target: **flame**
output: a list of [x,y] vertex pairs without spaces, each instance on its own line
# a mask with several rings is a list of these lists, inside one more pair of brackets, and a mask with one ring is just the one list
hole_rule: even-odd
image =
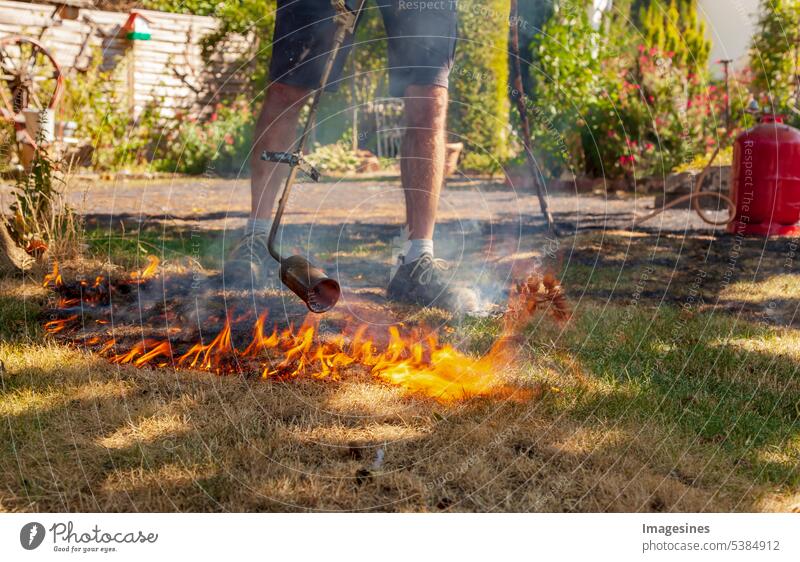
[[79,315],[75,314],[63,319],[57,319],[49,321],[44,324],[44,328],[48,333],[53,334],[63,331],[67,325],[77,319]]
[[42,286],[46,288],[51,284],[56,288],[63,286],[63,280],[61,275],[60,275],[58,262],[54,260],[53,264],[53,268],[52,272],[44,276]]
[[[479,396],[506,396],[522,399],[532,394],[505,384],[500,375],[513,360],[515,335],[542,303],[548,304],[557,314],[568,315],[562,290],[554,278],[533,276],[512,289],[511,310],[504,320],[503,335],[487,355],[479,358],[466,355],[450,345],[440,343],[435,334],[416,329],[408,330],[401,324],[389,328],[387,334],[371,334],[367,326],[359,326],[348,335],[319,337],[318,316],[310,314],[299,328],[268,328],[266,311],[255,320],[250,342],[240,350],[235,347],[232,325],[241,326],[250,321],[250,314],[226,318],[222,329],[206,344],[202,339],[187,344],[170,338],[180,338],[181,329],[169,331],[167,337],[160,339],[143,339],[132,345],[113,338],[105,339],[98,336],[82,339],[76,329],[71,342],[97,348],[96,352],[116,364],[128,364],[138,367],[170,367],[180,370],[203,370],[222,375],[245,372],[260,372],[263,378],[283,380],[301,377],[339,381],[349,374],[360,372],[382,382],[403,388],[410,393],[427,396],[446,403]],[[156,275],[159,260],[151,255],[147,268],[130,276],[133,282],[142,282]],[[63,332],[79,315],[72,316],[46,322],[43,329],[52,334]],[[52,273],[46,276],[43,285],[57,288],[64,284],[55,263]],[[62,296],[58,305],[63,309],[82,303],[81,299]],[[103,287],[104,277],[97,276],[93,287]],[[97,318],[96,324],[107,324],[107,320]],[[210,318],[207,322],[216,322],[222,318]],[[84,301],[95,297],[84,295]]]
[[148,264],[144,270],[140,272],[132,272],[130,281],[134,283],[141,283],[155,276],[160,262],[156,256],[150,255],[148,258]]
[[230,319],[227,319],[222,331],[206,346],[201,342],[194,345],[183,355],[178,360],[178,365],[182,367],[194,368],[218,372],[221,372],[224,366],[228,363],[228,359],[235,354],[231,336],[231,326]]

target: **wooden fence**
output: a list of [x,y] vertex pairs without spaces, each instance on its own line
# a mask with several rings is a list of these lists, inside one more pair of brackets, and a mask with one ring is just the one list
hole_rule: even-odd
[[149,41],[129,41],[120,30],[129,13],[82,9],[77,20],[53,19],[54,6],[0,0],[0,36],[23,35],[41,40],[65,71],[68,79],[89,66],[90,57],[101,52],[103,68],[116,68],[114,75],[118,89],[127,101],[130,112],[135,116],[146,105],[154,102],[161,105],[162,115],[169,117],[179,109],[198,115],[208,111],[216,101],[234,96],[246,87],[249,69],[240,62],[252,38],[236,37],[216,52],[207,65],[201,54],[201,38],[216,29],[217,23],[213,18],[142,10],[136,10],[149,19],[152,37]]

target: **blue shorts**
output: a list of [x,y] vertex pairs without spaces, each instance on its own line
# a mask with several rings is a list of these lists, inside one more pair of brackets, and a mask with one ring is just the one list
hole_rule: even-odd
[[[449,74],[453,64],[457,34],[456,0],[374,0],[382,16],[388,39],[388,55],[390,92],[393,97],[403,97],[408,85],[438,85],[447,88]],[[333,20],[335,13],[330,0],[278,0],[270,69],[270,81],[312,89],[319,88],[323,68],[332,44],[332,40],[336,26]],[[328,89],[336,90],[348,54],[353,43],[350,36],[338,55],[330,77]],[[368,2],[363,10],[374,10],[375,6]],[[348,0],[347,3],[352,9],[357,0]]]

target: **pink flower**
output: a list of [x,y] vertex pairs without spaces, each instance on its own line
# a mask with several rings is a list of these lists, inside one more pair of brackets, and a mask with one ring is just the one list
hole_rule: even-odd
[[233,145],[234,144],[234,140],[233,136],[229,133],[226,133],[224,137],[224,141],[229,145]]

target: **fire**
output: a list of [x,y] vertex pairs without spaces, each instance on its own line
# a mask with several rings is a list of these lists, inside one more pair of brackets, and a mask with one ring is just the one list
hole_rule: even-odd
[[78,318],[77,314],[61,319],[57,319],[49,321],[44,324],[44,328],[48,333],[53,334],[63,331],[67,326],[69,324],[74,321]]
[[[131,275],[131,282],[136,283],[140,283],[152,278],[156,275],[160,261],[156,256],[150,255],[148,258],[148,264],[144,270],[140,272],[133,272]],[[98,277],[98,281],[102,282],[102,278]]]
[[51,273],[45,275],[43,281],[42,286],[46,288],[52,284],[54,288],[57,288],[63,286],[63,280],[59,272],[59,266],[57,261],[53,261],[53,269]]
[[231,336],[231,326],[230,319],[227,319],[223,329],[209,344],[205,345],[201,342],[196,344],[187,352],[178,359],[178,365],[182,367],[194,368],[206,370],[212,370],[215,372],[222,372],[225,366],[229,364],[230,360],[235,354]]
[[[265,379],[282,380],[305,378],[337,380],[360,373],[381,382],[403,388],[410,393],[428,396],[445,403],[481,396],[506,396],[521,399],[531,395],[526,391],[511,387],[503,382],[501,374],[514,359],[508,355],[514,335],[541,303],[548,303],[554,316],[564,319],[568,313],[562,291],[553,277],[531,277],[512,289],[511,309],[504,320],[504,334],[488,354],[479,358],[468,356],[450,345],[440,343],[435,335],[417,329],[403,334],[398,326],[390,327],[387,333],[371,333],[367,325],[330,337],[319,337],[317,316],[311,316],[298,328],[267,327],[267,312],[256,318],[249,341],[237,349],[233,327],[237,326],[236,333],[251,320],[249,314],[226,318],[222,327],[210,340],[203,334],[192,341],[180,340],[181,329],[168,329],[164,338],[144,338],[133,344],[126,344],[111,336],[80,337],[77,325],[70,333],[64,331],[80,317],[76,314],[44,323],[44,329],[51,334],[75,334],[69,341],[88,347],[114,364],[127,364],[137,367],[169,367],[179,370],[201,370],[217,374],[258,373]],[[156,274],[159,261],[152,256],[146,268],[122,283],[144,283]],[[58,290],[63,284],[56,264],[43,283]],[[82,299],[94,298],[81,292],[81,298],[60,298],[58,305],[62,310],[82,303]],[[113,293],[114,285],[98,276],[93,285]],[[96,318],[93,324],[106,325],[107,320]]]

